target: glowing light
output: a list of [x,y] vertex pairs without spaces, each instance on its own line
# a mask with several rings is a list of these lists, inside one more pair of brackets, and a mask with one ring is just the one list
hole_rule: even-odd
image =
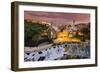
[[69,36],[69,32],[64,30],[63,32],[59,32],[57,33],[57,37],[54,41],[54,43],[58,43],[69,42],[80,42],[80,40],[76,38],[70,38]]

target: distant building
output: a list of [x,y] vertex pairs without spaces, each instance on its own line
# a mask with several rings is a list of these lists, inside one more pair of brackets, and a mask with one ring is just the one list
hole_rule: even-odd
[[69,36],[69,32],[65,30],[61,31],[63,32],[57,32],[57,38],[53,40],[55,42],[53,43],[57,43],[70,42],[80,42],[80,39],[74,38],[70,38]]
[[52,39],[55,38],[56,38],[56,31],[52,26],[51,24],[48,29],[48,38]]

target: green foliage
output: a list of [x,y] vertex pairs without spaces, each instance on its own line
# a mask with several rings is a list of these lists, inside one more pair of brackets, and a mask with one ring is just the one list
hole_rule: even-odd
[[90,27],[86,27],[81,29],[80,28],[80,32],[84,34],[82,38],[83,40],[87,39],[90,40]]
[[38,44],[39,37],[41,37],[41,34],[44,33],[44,29],[46,32],[48,27],[45,25],[41,25],[43,24],[29,22],[25,21],[24,25],[25,23],[24,28],[24,35],[25,33],[24,37],[25,41],[25,46],[33,46]]
[[80,28],[79,31],[79,32],[83,34],[84,35],[79,35],[78,33],[73,36],[72,38],[82,39],[81,40],[81,41],[85,41],[86,39],[89,40],[90,40],[90,25],[88,25],[88,26]]

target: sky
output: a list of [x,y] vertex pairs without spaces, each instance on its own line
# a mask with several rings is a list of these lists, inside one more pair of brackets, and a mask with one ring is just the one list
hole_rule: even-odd
[[62,25],[71,24],[73,21],[74,19],[75,23],[75,24],[84,23],[89,23],[90,21],[90,14],[80,13],[68,13],[54,12],[47,12],[33,11],[24,11],[24,19],[29,19],[33,20],[44,21],[52,23],[56,25]]

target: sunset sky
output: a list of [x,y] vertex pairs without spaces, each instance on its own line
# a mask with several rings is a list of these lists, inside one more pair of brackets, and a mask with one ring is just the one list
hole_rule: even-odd
[[90,14],[76,13],[68,13],[54,12],[46,12],[32,11],[24,11],[24,19],[29,19],[33,20],[46,21],[52,23],[56,25],[61,25],[65,24],[63,25],[67,24],[71,24],[73,21],[74,19],[76,24],[81,23],[86,23],[90,22]]

